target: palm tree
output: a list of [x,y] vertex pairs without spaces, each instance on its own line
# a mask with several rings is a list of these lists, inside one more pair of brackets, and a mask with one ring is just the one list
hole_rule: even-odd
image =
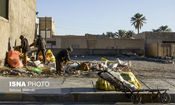
[[161,32],[170,32],[171,31],[170,27],[169,29],[167,25],[163,26],[160,26],[159,28]]
[[129,38],[130,38],[135,34],[134,31],[129,30],[129,31],[126,32],[126,37]]
[[119,38],[122,38],[126,37],[126,31],[124,30],[117,30],[119,31],[115,33],[117,34]]
[[156,32],[171,32],[171,31],[170,27],[169,29],[167,25],[163,26],[161,26],[157,29],[154,29],[151,31]]
[[134,25],[135,29],[139,30],[138,31],[138,35],[141,28],[143,25],[143,23],[147,23],[145,22],[146,20],[145,16],[142,15],[144,14],[137,13],[133,16],[135,17],[131,17],[131,22],[132,24],[130,25]]

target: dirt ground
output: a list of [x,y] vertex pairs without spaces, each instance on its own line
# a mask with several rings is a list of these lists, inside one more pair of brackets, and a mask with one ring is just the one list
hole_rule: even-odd
[[132,64],[132,68],[131,66],[132,71],[137,77],[142,78],[175,78],[175,64],[170,64],[158,62],[147,61],[131,60]]

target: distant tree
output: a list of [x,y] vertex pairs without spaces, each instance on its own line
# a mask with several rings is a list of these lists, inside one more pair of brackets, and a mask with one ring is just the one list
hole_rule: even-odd
[[102,33],[103,36],[105,36],[105,33]]
[[118,30],[118,32],[116,32],[116,35],[120,38],[125,38],[126,36],[126,31],[124,30]]
[[146,20],[145,16],[142,15],[144,14],[137,13],[133,16],[135,17],[131,17],[131,22],[132,24],[130,25],[134,25],[135,29],[137,29],[139,35],[139,32],[142,27],[145,22],[146,24]]
[[171,31],[170,27],[169,29],[167,25],[163,26],[161,26],[157,29],[154,29],[151,31],[156,32],[171,32]]
[[126,32],[126,38],[130,38],[135,34],[134,31],[132,31],[130,30]]
[[109,37],[113,37],[113,35],[114,37],[113,32],[106,32],[106,35]]
[[160,32],[160,30],[158,29],[152,29],[153,32]]

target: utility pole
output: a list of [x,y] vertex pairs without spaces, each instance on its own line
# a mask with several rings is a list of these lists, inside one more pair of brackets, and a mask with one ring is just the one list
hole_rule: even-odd
[[46,20],[46,15],[45,17],[45,41],[46,43],[47,32],[46,25],[47,27]]

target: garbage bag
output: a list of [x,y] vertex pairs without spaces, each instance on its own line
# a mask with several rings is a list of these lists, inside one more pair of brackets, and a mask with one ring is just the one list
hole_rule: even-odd
[[82,63],[82,65],[81,63],[79,67],[76,68],[79,70],[89,71],[90,69],[90,68],[86,63]]
[[34,61],[35,66],[38,67],[41,63],[41,61],[37,60],[38,61]]
[[136,86],[136,89],[141,89],[141,85],[135,76],[132,72],[119,72],[123,79]]
[[[138,81],[135,80],[137,80],[135,76],[134,76],[132,72],[118,72],[110,71],[110,75],[111,74],[115,77],[122,82],[123,82],[124,85],[133,90],[140,89],[141,87],[141,83],[140,85]],[[127,77],[129,78],[126,78]]]
[[101,78],[98,78],[97,82],[96,80],[96,88],[100,90],[111,91],[115,91],[115,87],[109,83],[109,82]]
[[74,69],[78,69],[76,68],[80,65],[77,63],[69,63],[66,65],[67,66],[63,68],[63,71],[68,71]]
[[36,73],[41,73],[42,72],[42,68],[38,68],[40,67],[36,68],[33,68],[32,71]]
[[108,67],[111,69],[113,69],[117,68],[118,64],[119,63],[110,63]]
[[7,57],[7,61],[10,67],[15,68],[22,68],[23,66],[22,62],[21,62],[19,57],[20,53],[19,51],[8,51]]
[[[133,90],[140,89],[141,87],[141,85],[136,78],[132,72],[117,72],[111,71],[110,74],[114,76],[116,76],[114,77],[123,83],[123,84]],[[107,81],[101,78],[99,78],[96,83],[96,87],[97,89],[109,91],[118,90],[117,87],[113,88],[110,87],[115,87]],[[108,78],[110,77],[105,77]],[[104,74],[103,76],[105,76]]]
[[101,67],[105,69],[107,69],[108,68],[107,63],[109,61],[106,61],[98,65]]
[[114,63],[113,62],[108,60],[108,59],[102,57],[101,60],[102,61],[106,61],[107,63],[108,66],[110,63]]
[[50,62],[55,62],[55,57],[50,49],[46,52],[46,60]]
[[118,58],[116,59],[118,60],[116,60],[120,66],[122,66],[126,67],[130,66],[128,62],[125,62],[121,60]]

